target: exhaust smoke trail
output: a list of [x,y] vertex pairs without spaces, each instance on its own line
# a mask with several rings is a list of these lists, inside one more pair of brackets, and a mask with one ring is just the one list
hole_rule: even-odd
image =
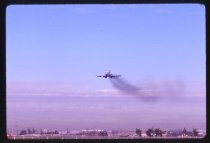
[[131,84],[124,79],[119,77],[117,78],[111,78],[110,81],[112,83],[113,87],[117,89],[126,94],[134,96],[141,99],[145,101],[153,101],[157,99],[157,96],[154,96],[154,92],[144,90],[132,84]]
[[112,86],[120,91],[125,94],[130,95],[144,101],[155,101],[161,97],[161,99],[167,99],[171,100],[178,99],[182,97],[186,94],[185,89],[185,85],[183,81],[173,80],[175,81],[168,81],[154,82],[150,82],[146,83],[140,87],[137,87],[137,86],[130,83],[124,79],[120,77],[116,78],[111,78],[110,81],[112,84]]

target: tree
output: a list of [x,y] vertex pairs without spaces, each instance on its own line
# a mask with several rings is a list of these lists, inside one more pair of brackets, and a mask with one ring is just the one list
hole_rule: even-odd
[[32,134],[32,130],[29,128],[27,129],[28,133],[28,134]]
[[37,132],[36,131],[33,127],[32,132],[33,134]]
[[162,137],[162,130],[161,130],[158,128],[156,128],[155,131],[155,135],[158,136]]
[[146,132],[147,136],[151,137],[154,136],[155,132],[154,133],[154,129],[148,129]]
[[140,136],[141,136],[141,130],[140,129],[136,129],[136,134]]
[[25,130],[21,130],[20,134],[18,135],[23,135],[27,134],[27,131]]
[[184,128],[182,132],[182,135],[187,135],[187,130]]
[[193,136],[197,137],[199,132],[198,133],[197,129],[193,129]]

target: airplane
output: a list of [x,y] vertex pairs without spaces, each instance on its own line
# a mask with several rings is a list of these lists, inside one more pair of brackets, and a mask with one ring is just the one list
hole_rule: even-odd
[[97,77],[111,78],[116,78],[122,76],[120,75],[111,74],[111,71],[106,72],[104,75],[97,75]]

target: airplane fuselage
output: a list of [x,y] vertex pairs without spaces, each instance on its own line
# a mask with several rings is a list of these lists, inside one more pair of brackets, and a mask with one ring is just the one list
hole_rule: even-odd
[[104,74],[106,75],[99,76],[101,75],[96,76],[98,77],[111,78],[116,78],[122,75],[115,75],[110,73],[110,71],[108,72]]

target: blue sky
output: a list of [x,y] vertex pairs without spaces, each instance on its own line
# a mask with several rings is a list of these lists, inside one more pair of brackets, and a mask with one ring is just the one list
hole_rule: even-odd
[[[139,84],[143,81],[173,81],[180,80],[187,84],[193,84],[200,83],[197,94],[203,92],[201,96],[205,97],[205,72],[206,68],[205,63],[206,58],[205,47],[205,7],[199,4],[147,5],[135,5],[53,5],[49,6],[43,5],[12,5],[7,7],[6,20],[7,79],[8,93],[8,98],[16,93],[16,97],[27,94],[42,94],[41,91],[32,90],[46,87],[53,83],[57,83],[56,87],[65,82],[67,87],[59,89],[60,93],[64,89],[65,94],[77,91],[82,91],[92,93],[92,89],[96,89],[112,95],[114,91],[112,86],[107,80],[98,78],[94,75],[102,74],[110,69],[113,73],[120,74],[126,79],[133,83]],[[49,88],[45,89],[49,95],[57,92]],[[41,86],[40,82],[45,82],[45,86]],[[26,86],[28,83],[30,84],[28,90]],[[202,113],[203,118],[206,113]],[[191,104],[187,105],[190,109]],[[204,112],[206,110],[200,109]]]
[[190,5],[186,7],[186,5],[160,5],[156,6],[152,5],[147,6],[143,5],[134,5],[130,6],[124,5],[119,6],[111,5],[103,5],[99,6],[95,5],[79,6],[9,6],[7,9],[7,56],[8,54],[7,62],[8,80],[30,80],[51,80],[80,81],[87,80],[93,82],[95,74],[99,74],[109,70],[126,76],[130,79],[142,79],[146,78],[159,79],[170,79],[205,80],[205,22],[204,7],[201,5]]

